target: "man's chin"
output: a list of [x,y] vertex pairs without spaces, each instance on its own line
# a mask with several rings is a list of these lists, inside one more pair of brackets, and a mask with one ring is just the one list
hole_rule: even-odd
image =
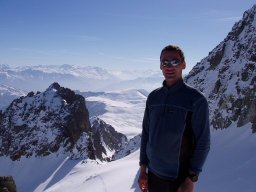
[[165,76],[165,79],[168,80],[174,80],[175,78],[175,76]]

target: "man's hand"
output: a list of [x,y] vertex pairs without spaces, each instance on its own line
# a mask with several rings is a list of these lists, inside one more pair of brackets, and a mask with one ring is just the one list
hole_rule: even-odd
[[138,181],[139,186],[142,192],[147,192],[148,190],[148,176],[146,170],[146,166],[142,165],[141,166],[140,171],[140,175]]
[[177,192],[194,192],[194,183],[188,178],[185,179],[185,180],[178,189]]

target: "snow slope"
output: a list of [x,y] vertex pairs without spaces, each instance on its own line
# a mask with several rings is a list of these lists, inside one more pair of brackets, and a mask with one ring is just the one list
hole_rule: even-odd
[[234,124],[228,128],[224,130],[216,130],[212,132],[212,146],[210,152],[200,179],[197,185],[197,191],[200,192],[256,192],[256,186],[255,182],[256,178],[256,152],[255,154],[256,146],[256,138],[255,134],[252,134],[250,127],[252,126],[249,124],[239,128]]
[[82,192],[80,191],[88,192],[113,192],[128,191],[126,192],[138,191],[136,175],[138,170],[138,161],[137,159],[138,155],[138,151],[126,157],[121,160],[114,161],[106,164],[97,165],[92,163],[86,164],[82,164],[80,163],[75,166],[66,177],[65,176],[62,180],[45,191],[50,192],[55,192],[59,191],[66,192],[70,191],[71,188],[73,192],[77,191]]
[[[25,159],[23,158],[19,161],[12,162],[4,157],[0,157],[0,171],[1,175],[14,175],[18,188],[19,192],[27,192],[32,191],[39,192],[43,191],[50,192],[115,192],[140,192],[137,185],[139,150],[122,159],[107,163],[98,163],[95,161],[68,160],[68,158],[63,156],[52,156],[38,159],[38,158]],[[256,144],[255,135],[251,134],[250,125],[238,128],[232,126],[224,130],[216,130],[212,132],[212,148],[205,166],[196,187],[196,192],[256,192],[256,187],[255,181],[256,179],[256,169],[255,165],[256,161],[256,155],[254,152],[256,149]]]
[[91,93],[78,93],[84,96],[86,100],[86,104],[89,112],[90,117],[98,116],[98,117],[114,127],[116,131],[120,132],[126,135],[129,139],[141,133],[141,125],[145,107],[146,98],[148,93],[144,90],[128,89],[129,90],[107,92]]
[[[232,126],[227,129],[214,131],[212,133],[212,148],[205,166],[198,183],[196,185],[196,192],[256,192],[256,186],[255,181],[256,179],[256,169],[255,165],[256,161],[256,153],[253,152],[256,150],[256,144],[255,135],[251,134],[250,126],[246,126],[239,128]],[[67,189],[72,189],[73,192],[78,192],[82,191],[89,192],[118,192],[123,191],[127,192],[132,191],[138,191],[137,181],[138,173],[138,167],[139,151],[137,151],[122,159],[104,164],[96,165],[93,169],[91,164],[78,164],[60,181],[45,191],[54,192],[70,191]]]

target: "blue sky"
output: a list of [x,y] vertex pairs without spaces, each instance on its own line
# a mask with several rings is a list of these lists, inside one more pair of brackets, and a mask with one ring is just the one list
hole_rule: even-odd
[[223,40],[236,22],[241,19],[244,12],[252,7],[255,2],[254,0],[233,0],[211,1],[199,0],[189,1],[181,0],[177,1],[171,0],[111,0],[105,1],[91,0],[0,0],[0,64],[8,64],[12,66],[67,64],[83,66],[96,66],[108,69],[159,69],[159,53],[164,46],[170,44],[176,44],[184,50],[188,71],[199,61],[207,55],[216,46]]

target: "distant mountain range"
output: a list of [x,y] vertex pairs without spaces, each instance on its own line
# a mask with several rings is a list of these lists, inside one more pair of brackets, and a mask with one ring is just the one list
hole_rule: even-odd
[[16,67],[12,67],[3,63],[0,67],[0,80],[1,84],[23,90],[28,91],[41,91],[45,90],[48,86],[54,82],[58,82],[63,86],[68,87],[74,90],[87,91],[101,91],[120,90],[133,88],[142,89],[140,88],[151,90],[161,85],[162,78],[161,71],[154,71],[150,70],[142,71],[135,70],[117,71],[108,71],[104,69],[97,67],[85,67],[63,64],[65,65],[52,65]]

